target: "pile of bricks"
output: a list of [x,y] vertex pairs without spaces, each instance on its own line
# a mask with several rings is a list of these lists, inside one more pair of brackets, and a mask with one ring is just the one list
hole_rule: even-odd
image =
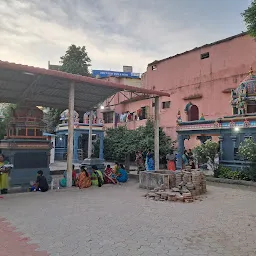
[[199,170],[185,170],[173,172],[173,175],[169,175],[171,188],[167,188],[163,183],[160,187],[153,188],[155,189],[149,191],[144,197],[157,201],[173,201],[188,202],[186,203],[193,202],[196,198],[196,197],[206,193],[206,182],[205,175]]

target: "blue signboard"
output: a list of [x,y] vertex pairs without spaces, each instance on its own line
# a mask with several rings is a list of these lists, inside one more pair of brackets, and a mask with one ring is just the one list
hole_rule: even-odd
[[110,71],[102,70],[92,70],[92,76],[98,78],[104,78],[112,76],[117,77],[123,77],[136,78],[140,78],[140,74],[139,73],[127,72]]

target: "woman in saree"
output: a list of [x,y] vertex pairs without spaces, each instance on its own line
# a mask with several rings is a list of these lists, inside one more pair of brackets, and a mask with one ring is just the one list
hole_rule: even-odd
[[3,154],[0,154],[0,185],[1,194],[6,194],[8,193],[9,183],[9,171],[6,167],[5,169],[4,166],[5,165],[9,164],[9,162],[5,160],[5,158]]
[[145,162],[146,167],[146,171],[154,171],[155,167],[154,164],[153,155],[151,151],[152,150],[149,150],[146,157],[146,164]]
[[136,154],[136,158],[135,162],[137,166],[137,174],[139,174],[139,172],[144,170],[145,167],[144,166],[143,156],[141,151],[138,151]]
[[81,173],[80,173],[76,182],[76,186],[80,188],[81,189],[90,187],[92,184],[89,173],[88,173],[86,168],[83,165],[81,168]]
[[121,183],[123,183],[127,182],[128,178],[128,175],[123,165],[121,164],[120,163],[120,167],[116,175],[116,180]]
[[113,173],[116,174],[119,168],[119,163],[117,162],[115,162],[115,164],[113,168]]
[[167,165],[167,169],[173,171],[177,170],[176,169],[176,163],[175,165],[176,158],[174,153],[173,152],[172,150],[171,152],[166,155]]
[[116,184],[117,182],[114,175],[113,170],[110,166],[111,165],[107,165],[107,167],[104,172],[104,180],[106,184]]
[[93,186],[96,186],[101,187],[103,185],[104,181],[102,172],[99,170],[98,169],[96,165],[93,165],[92,168],[91,181]]

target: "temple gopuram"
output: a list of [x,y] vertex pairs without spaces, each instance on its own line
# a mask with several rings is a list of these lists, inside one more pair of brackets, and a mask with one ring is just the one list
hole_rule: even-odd
[[1,151],[13,166],[10,177],[11,177],[10,184],[12,186],[25,186],[29,185],[31,181],[36,181],[37,170],[42,170],[48,181],[51,182],[49,165],[50,159],[50,152],[52,145],[45,135],[43,137],[43,131],[45,127],[45,123],[43,121],[43,113],[39,108],[35,107],[20,106],[15,109],[12,109],[11,117],[7,129],[7,135],[4,139],[0,141],[0,149]]
[[237,88],[231,91],[231,106],[233,109],[233,115],[229,116],[221,117],[215,120],[207,120],[202,116],[199,120],[184,122],[181,119],[180,112],[177,116],[177,126],[176,130],[178,134],[178,150],[177,169],[182,169],[182,161],[181,156],[184,151],[184,140],[188,140],[193,135],[197,135],[197,137],[203,144],[206,140],[211,139],[218,140],[220,147],[220,164],[234,169],[240,168],[246,163],[238,156],[238,150],[240,143],[244,141],[247,138],[251,138],[256,139],[256,77],[253,72],[251,67],[248,77],[241,82]]

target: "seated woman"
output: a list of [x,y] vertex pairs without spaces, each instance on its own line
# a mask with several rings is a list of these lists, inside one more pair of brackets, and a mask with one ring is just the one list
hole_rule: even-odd
[[120,167],[118,162],[115,162],[115,164],[113,168],[113,173],[116,174]]
[[90,187],[92,185],[89,173],[88,173],[86,168],[83,165],[81,168],[81,173],[80,173],[76,182],[76,186],[80,188],[81,189]]
[[104,172],[104,182],[107,184],[116,184],[117,182],[114,175],[113,170],[110,166],[111,165],[107,165],[107,167]]
[[101,187],[103,185],[104,181],[102,172],[99,170],[98,169],[96,165],[93,165],[92,168],[92,172],[91,177],[92,185],[95,186]]
[[[60,187],[66,187],[67,185],[67,171],[65,171],[63,177],[59,182]],[[77,181],[75,167],[73,164],[72,169],[72,186],[76,186],[76,179]]]
[[116,180],[121,183],[123,183],[127,182],[128,178],[128,175],[123,165],[121,164],[120,163],[120,167],[118,171],[117,172],[116,176]]

